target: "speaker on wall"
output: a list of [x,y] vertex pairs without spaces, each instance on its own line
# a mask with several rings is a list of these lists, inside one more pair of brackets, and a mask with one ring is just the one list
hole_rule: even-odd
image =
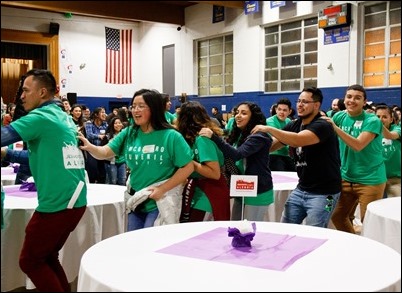
[[77,103],[77,93],[67,93],[67,98],[71,106]]
[[49,26],[49,34],[58,35],[59,33],[59,29],[60,25],[57,23],[51,22]]

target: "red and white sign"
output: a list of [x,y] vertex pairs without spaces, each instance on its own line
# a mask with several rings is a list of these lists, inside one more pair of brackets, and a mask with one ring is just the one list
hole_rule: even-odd
[[253,175],[231,175],[230,195],[236,197],[256,197],[257,195],[257,191],[258,177]]

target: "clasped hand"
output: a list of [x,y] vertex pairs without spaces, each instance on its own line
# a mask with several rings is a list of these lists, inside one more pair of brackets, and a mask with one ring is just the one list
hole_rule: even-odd
[[207,128],[203,128],[199,131],[199,135],[201,136],[205,136],[211,138],[213,134],[213,131],[211,129]]

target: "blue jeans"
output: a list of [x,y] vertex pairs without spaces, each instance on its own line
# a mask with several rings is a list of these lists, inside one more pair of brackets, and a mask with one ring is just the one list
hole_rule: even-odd
[[143,212],[131,211],[128,215],[128,226],[127,231],[131,231],[154,226],[154,223],[157,218],[159,214],[159,210],[155,208],[155,210],[148,212]]
[[106,184],[114,184],[126,186],[126,164],[124,163],[115,164],[105,163],[106,177]]
[[296,188],[291,193],[286,201],[281,220],[282,223],[288,223],[301,224],[305,218],[307,225],[321,227],[327,227],[340,196],[340,192],[333,194],[314,194],[306,192]]

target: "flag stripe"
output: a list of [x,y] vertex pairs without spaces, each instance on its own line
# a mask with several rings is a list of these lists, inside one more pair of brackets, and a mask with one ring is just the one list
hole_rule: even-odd
[[105,27],[106,37],[106,75],[105,82],[113,84],[127,84],[132,83],[132,62],[131,58],[132,46],[132,30],[121,30]]

